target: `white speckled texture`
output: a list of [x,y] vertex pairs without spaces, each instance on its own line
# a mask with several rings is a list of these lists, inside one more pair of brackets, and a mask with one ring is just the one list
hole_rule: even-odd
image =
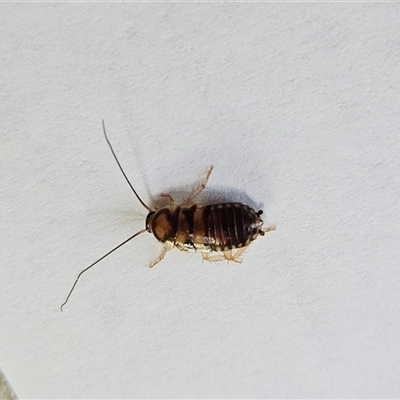
[[[400,86],[399,5],[387,3],[224,3],[1,3],[0,8],[0,215],[1,237],[0,268],[0,365],[20,398],[288,398],[400,398]],[[202,199],[240,201],[264,209],[264,221],[278,228],[250,246],[242,265],[202,263],[201,256],[170,251],[163,262],[150,271],[147,266],[161,250],[150,234],[142,235],[84,275],[63,314],[58,310],[79,271],[143,226],[145,211],[129,190],[112,157],[100,130],[104,117],[110,138],[126,172],[145,201],[154,204],[160,192],[172,193],[179,200],[203,177],[209,165],[216,166]]]

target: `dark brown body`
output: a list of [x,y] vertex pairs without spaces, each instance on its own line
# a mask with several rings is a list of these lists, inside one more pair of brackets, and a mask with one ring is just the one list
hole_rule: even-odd
[[263,222],[260,217],[262,211],[255,212],[251,207],[241,203],[222,203],[208,205],[204,204],[178,205],[172,205],[161,209],[155,212],[150,212],[146,221],[146,229],[150,232],[169,249],[175,247],[183,251],[196,252],[215,252],[226,251],[247,246],[259,235],[264,235],[262,228]]

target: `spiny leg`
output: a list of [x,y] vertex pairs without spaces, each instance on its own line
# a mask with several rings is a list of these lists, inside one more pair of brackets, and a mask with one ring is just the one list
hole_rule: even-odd
[[211,256],[210,253],[202,252],[201,255],[202,253],[203,260],[210,261],[221,261],[226,259],[224,254],[218,254]]
[[208,171],[206,176],[204,180],[200,185],[193,189],[188,198],[185,203],[189,203],[193,202],[194,198],[202,192],[206,186],[213,169],[213,166],[211,166]]
[[232,257],[232,261],[239,263],[243,262],[239,258],[247,248],[249,246],[244,246],[244,247],[237,249],[235,253],[234,253]]
[[202,252],[202,256],[204,260],[209,261],[220,261],[225,260],[239,263],[243,262],[239,258],[240,255],[246,250],[248,246],[246,246],[236,250],[233,254],[232,250],[225,251],[222,253],[214,255],[210,255],[210,253],[206,253]]
[[226,260],[235,262],[239,263],[243,262],[241,260],[237,259],[236,252],[234,255],[232,251],[233,250],[223,251]]
[[156,260],[149,265],[149,268],[152,268],[161,261],[162,261],[164,257],[168,251],[170,249],[164,248],[162,252]]

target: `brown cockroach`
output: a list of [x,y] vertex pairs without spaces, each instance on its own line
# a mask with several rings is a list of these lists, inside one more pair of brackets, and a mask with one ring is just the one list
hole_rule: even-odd
[[257,237],[275,229],[275,227],[262,228],[263,222],[260,217],[263,212],[262,210],[256,211],[247,205],[237,202],[233,202],[214,204],[195,204],[194,199],[206,186],[213,169],[211,165],[203,182],[191,192],[188,198],[184,203],[177,205],[169,194],[160,194],[168,200],[169,204],[161,209],[151,208],[145,204],[131,184],[118,159],[108,138],[103,120],[103,133],[113,155],[125,179],[139,201],[149,212],[146,218],[145,228],[137,232],[79,273],[65,301],[61,306],[61,310],[68,301],[76,285],[82,274],[135,237],[145,232],[153,233],[154,237],[163,244],[164,248],[158,258],[148,266],[152,268],[161,261],[169,250],[175,247],[182,251],[191,252],[201,252],[203,259],[209,261],[217,261],[226,260],[241,263],[240,256]]

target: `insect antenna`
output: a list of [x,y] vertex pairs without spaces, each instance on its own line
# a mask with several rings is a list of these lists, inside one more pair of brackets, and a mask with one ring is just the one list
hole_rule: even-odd
[[133,187],[123,169],[117,157],[109,140],[106,133],[105,124],[104,120],[102,120],[103,130],[105,138],[118,165],[121,171],[127,182],[139,201],[149,212],[153,211],[150,207],[145,204],[136,191]]
[[62,312],[64,306],[68,301],[78,281],[84,272],[85,272],[91,268],[109,255],[134,238],[143,233],[146,232],[146,229],[143,229],[138,232],[137,232],[133,235],[107,253],[92,264],[80,272],[77,277],[65,301],[61,306],[61,310]]

